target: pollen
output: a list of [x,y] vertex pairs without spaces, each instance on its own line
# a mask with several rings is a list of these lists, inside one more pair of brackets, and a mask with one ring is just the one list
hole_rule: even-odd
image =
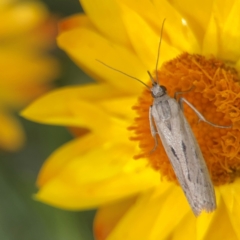
[[[195,112],[187,105],[183,105],[184,114],[189,123],[199,145],[211,176],[213,183],[217,186],[233,182],[240,174],[240,80],[237,71],[220,60],[213,58],[207,58],[203,56],[184,53],[178,57],[162,65],[161,69],[157,72],[157,80],[167,88],[167,92],[172,98],[177,93],[185,92],[187,93],[177,94],[178,98],[183,97],[188,101],[204,116],[206,120],[214,124],[224,126],[232,126],[229,128],[221,128],[215,127],[205,122],[200,121]],[[151,167],[160,172],[162,177],[172,181],[177,181],[170,162],[162,145],[161,140],[158,135],[158,141],[157,148],[153,151],[155,142],[151,134],[149,120],[149,109],[153,101],[150,91],[146,89],[139,98],[137,104],[132,108],[138,113],[134,123],[130,128],[135,133],[131,140],[138,141],[141,151],[134,159],[143,158],[147,158]]]

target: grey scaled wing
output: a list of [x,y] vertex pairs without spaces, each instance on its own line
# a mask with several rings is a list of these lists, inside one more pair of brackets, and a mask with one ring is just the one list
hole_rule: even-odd
[[212,184],[206,164],[200,149],[189,124],[186,119],[178,103],[176,100],[166,95],[166,97],[160,101],[154,101],[153,105],[150,109],[150,122],[151,132],[155,128],[154,123],[168,157],[172,165],[173,169],[180,184],[195,215],[198,216],[203,211],[210,212],[216,209],[216,204],[214,188]]

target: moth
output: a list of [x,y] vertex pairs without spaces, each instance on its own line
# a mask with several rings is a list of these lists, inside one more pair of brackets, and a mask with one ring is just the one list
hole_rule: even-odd
[[183,101],[187,104],[195,111],[199,118],[201,120],[216,127],[226,128],[225,127],[216,125],[209,122],[184,98],[180,98],[179,102],[174,98],[170,97],[167,93],[167,90],[165,86],[159,85],[151,76],[152,82],[151,92],[154,99],[152,105],[149,110],[149,120],[151,133],[155,140],[155,149],[157,145],[157,133],[159,136],[163,146],[170,161],[176,176],[183,191],[190,205],[195,216],[198,216],[202,211],[211,212],[216,209],[216,201],[214,189],[207,167],[199,146],[195,138],[191,128],[183,113],[182,107]]
[[153,99],[153,103],[149,110],[149,121],[151,134],[155,140],[154,152],[158,144],[157,139],[157,134],[160,137],[162,144],[174,170],[175,174],[184,193],[195,216],[199,216],[202,211],[211,212],[216,209],[216,200],[214,188],[204,159],[201,151],[190,126],[183,113],[183,103],[185,103],[191,108],[192,108],[199,118],[199,120],[203,121],[214,127],[223,128],[229,128],[232,126],[220,126],[207,121],[204,117],[192,104],[182,97],[181,96],[177,102],[177,95],[185,92],[175,93],[174,99],[168,95],[166,87],[159,84],[157,77],[157,72],[162,36],[163,27],[165,20],[164,20],[162,26],[160,39],[158,49],[156,68],[156,77],[157,81],[156,82],[148,71],[153,86],[151,88],[141,80],[112,67],[98,60],[97,61],[111,69],[125,75],[138,81],[145,85],[151,92]]

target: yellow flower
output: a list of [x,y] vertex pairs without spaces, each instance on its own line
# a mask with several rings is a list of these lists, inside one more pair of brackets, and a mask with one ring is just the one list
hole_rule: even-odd
[[[99,207],[94,223],[95,235],[98,240],[195,239],[240,239],[240,216],[239,199],[240,181],[238,177],[240,164],[239,151],[240,146],[239,119],[240,96],[239,91],[240,23],[238,15],[240,8],[240,1],[198,1],[176,0],[172,1],[158,0],[148,1],[118,0],[97,1],[81,0],[87,15],[76,15],[62,22],[58,43],[80,67],[96,80],[96,84],[64,88],[53,92],[38,100],[21,113],[29,119],[44,123],[68,126],[77,134],[77,138],[54,152],[45,163],[38,178],[39,191],[36,195],[36,199],[57,207],[75,210]],[[148,83],[147,69],[154,73],[161,27],[164,17],[166,21],[162,42],[158,74],[161,84],[166,86],[171,97],[177,91],[188,90],[193,84],[195,88],[184,96],[210,121],[219,125],[232,125],[232,129],[218,129],[198,121],[196,114],[186,107],[185,113],[200,145],[215,186],[217,205],[217,210],[210,214],[204,213],[195,218],[180,187],[176,184],[173,172],[161,144],[153,154],[148,155],[154,144],[149,129],[148,109],[152,99],[143,86],[136,81],[107,68],[97,62],[96,59]],[[133,161],[133,156],[140,159]]]
[[50,16],[44,5],[36,1],[30,2],[4,0],[0,2],[0,92],[0,149],[8,150],[10,151],[19,149],[22,145],[24,141],[24,133],[21,125],[11,113],[18,110],[50,88],[49,81],[51,81],[57,76],[58,68],[56,60],[46,53],[52,46],[56,30],[54,24],[55,20]]

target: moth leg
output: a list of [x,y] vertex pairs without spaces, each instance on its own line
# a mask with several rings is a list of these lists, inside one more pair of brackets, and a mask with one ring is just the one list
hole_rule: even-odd
[[196,87],[194,86],[191,87],[191,88],[185,91],[177,92],[174,93],[174,97],[177,101],[177,96],[191,91]]
[[155,142],[154,147],[150,152],[151,153],[153,153],[156,149],[158,145],[157,134],[158,133],[156,129],[153,121],[152,112],[152,105],[149,109],[149,119],[151,134],[154,139]]
[[233,126],[225,126],[217,125],[205,119],[205,118],[193,105],[184,98],[180,98],[179,101],[180,107],[183,106],[183,102],[185,102],[196,114],[199,118],[199,121],[201,121],[205,122],[214,127],[221,128],[230,128]]

